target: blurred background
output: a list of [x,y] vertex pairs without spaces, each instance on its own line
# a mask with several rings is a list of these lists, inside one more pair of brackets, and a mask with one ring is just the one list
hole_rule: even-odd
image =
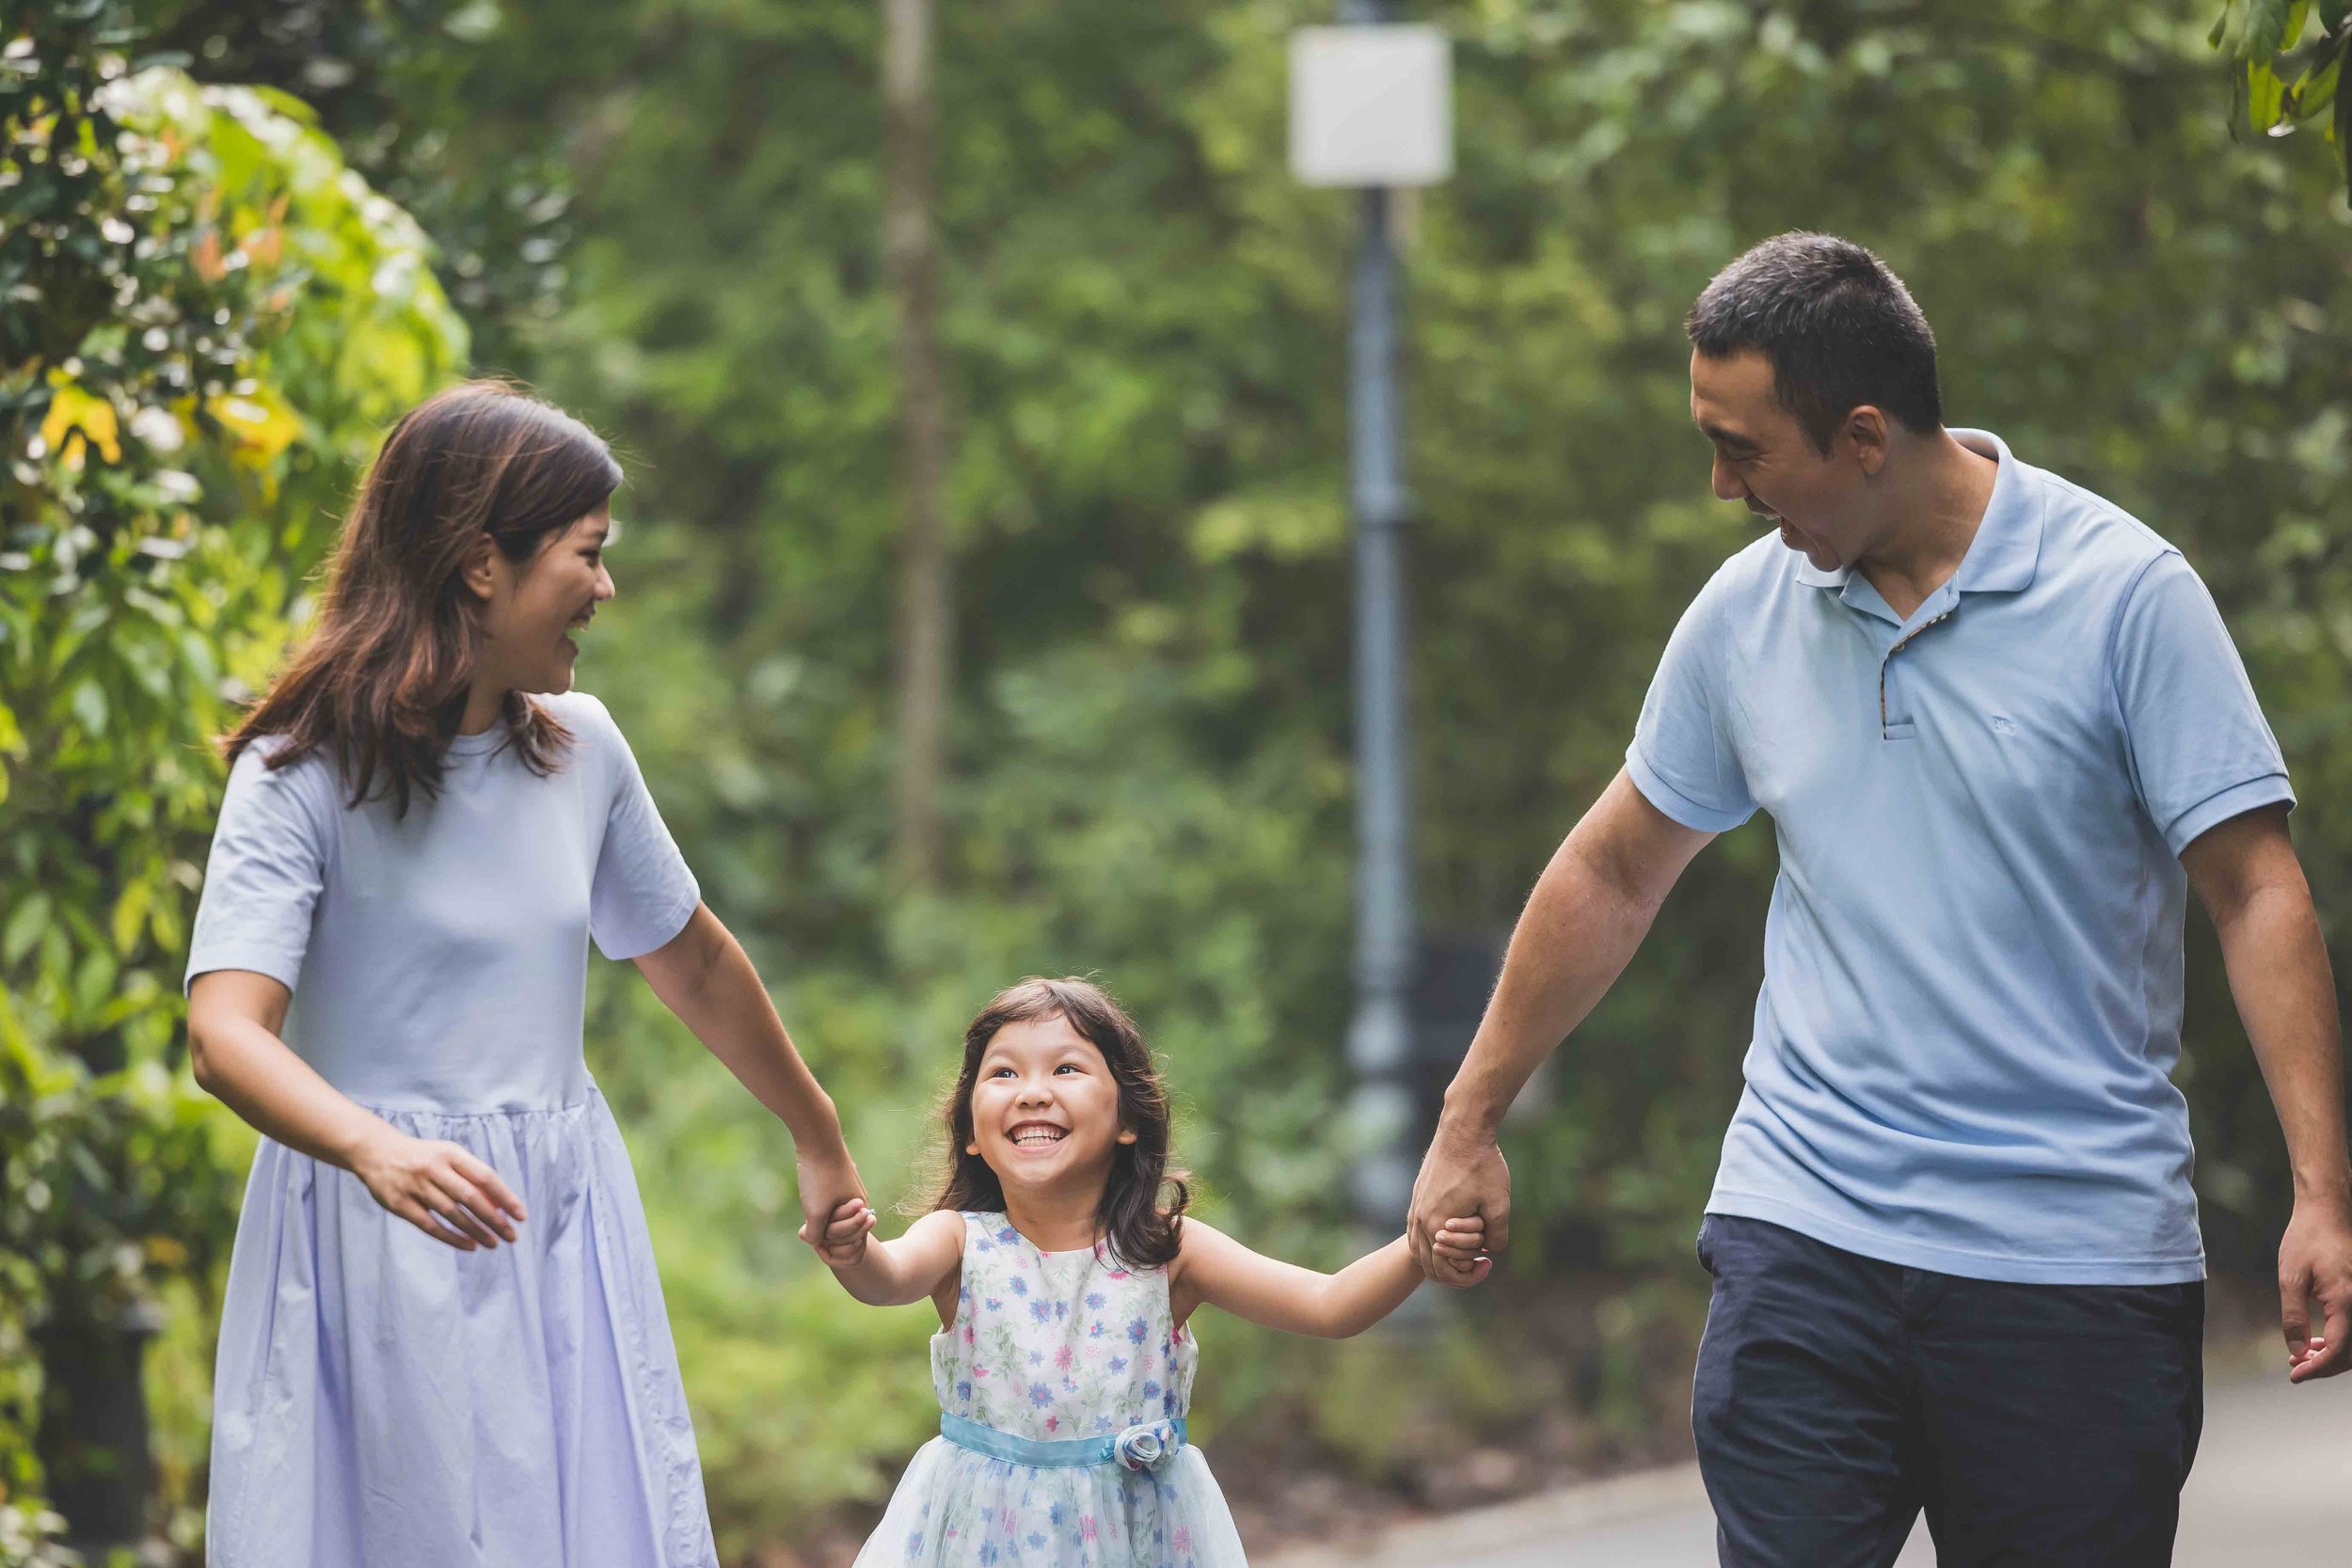
[[[1346,341],[1356,201],[1299,184],[1285,163],[1288,38],[1335,10],[1284,0],[12,0],[0,44],[0,1564],[51,1560],[61,1499],[131,1488],[160,1556],[200,1554],[213,1328],[250,1133],[187,1078],[178,977],[223,772],[206,740],[268,679],[373,441],[405,405],[466,372],[519,375],[609,435],[628,467],[611,607],[578,668],[622,722],[711,904],[752,950],[882,1200],[923,1203],[931,1112],[963,1022],[996,988],[1029,972],[1099,974],[1167,1057],[1201,1212],[1269,1252],[1331,1265],[1359,1248],[1348,1061],[1355,846]],[[1403,273],[1412,853],[1423,934],[1413,1072],[1438,1084],[1463,1046],[1518,905],[1556,843],[1615,770],[1667,632],[1750,519],[1708,493],[1708,447],[1690,428],[1682,312],[1721,264],[1773,231],[1822,228],[1870,245],[1905,278],[1941,335],[1947,415],[2114,499],[2183,547],[2221,603],[2297,782],[2296,839],[2332,935],[2352,910],[2352,237],[2330,109],[2344,6],[2216,0],[1464,0],[1396,9],[1452,37],[1454,174],[1391,211]],[[1325,1345],[1206,1321],[1197,1423],[1257,1547],[1394,1513],[1459,1507],[1686,1455],[1689,1370],[1707,1294],[1690,1248],[1747,1045],[1774,846],[1761,816],[1695,863],[1621,984],[1529,1091],[1504,1141],[1518,1186],[1514,1251],[1489,1288],[1366,1340]],[[936,1417],[923,1355],[930,1314],[856,1307],[795,1241],[788,1139],[621,966],[594,964],[587,1052],[638,1164],[725,1558],[770,1567],[843,1560]],[[2218,1335],[2260,1333],[2288,1189],[2277,1128],[2201,913],[2192,916],[2185,1061]]]

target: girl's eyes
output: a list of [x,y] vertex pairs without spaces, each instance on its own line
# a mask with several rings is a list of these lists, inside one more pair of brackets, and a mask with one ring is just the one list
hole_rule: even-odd
[[[1075,1063],[1063,1063],[1057,1066],[1055,1072],[1077,1072],[1082,1070]],[[992,1078],[1002,1077],[1012,1073],[1016,1070],[1008,1066],[1001,1066],[988,1075]]]

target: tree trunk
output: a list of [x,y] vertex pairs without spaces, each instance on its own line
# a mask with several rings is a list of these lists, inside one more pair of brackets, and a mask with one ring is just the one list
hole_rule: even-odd
[[932,0],[881,0],[883,24],[882,68],[886,121],[886,259],[898,307],[898,357],[902,396],[906,509],[897,654],[899,712],[897,856],[902,879],[916,889],[937,885],[944,852],[940,804],[951,640],[949,562],[943,498],[946,452],[946,407],[936,317],[936,260],[931,208],[932,104],[931,70]]

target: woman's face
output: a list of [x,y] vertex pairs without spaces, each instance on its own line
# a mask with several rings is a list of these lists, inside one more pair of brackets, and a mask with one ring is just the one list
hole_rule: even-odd
[[612,531],[609,506],[600,506],[548,538],[537,553],[525,562],[516,563],[493,547],[481,573],[468,573],[481,601],[481,619],[486,640],[476,681],[531,693],[557,693],[570,690],[579,648],[571,634],[588,624],[597,606],[614,596],[614,584],[603,562],[603,550]]

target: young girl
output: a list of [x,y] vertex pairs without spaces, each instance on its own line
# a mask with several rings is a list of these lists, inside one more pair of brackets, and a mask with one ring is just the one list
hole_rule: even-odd
[[[942,1435],[917,1452],[857,1567],[1235,1568],[1246,1560],[1229,1509],[1184,1425],[1197,1352],[1186,1320],[1203,1303],[1284,1331],[1336,1338],[1356,1335],[1397,1308],[1422,1278],[1403,1237],[1331,1276],[1267,1259],[1184,1213],[1186,1188],[1168,1169],[1169,1104],[1138,1029],[1104,992],[1085,981],[1030,978],[996,996],[967,1029],[960,1074],[946,1114],[952,1170],[933,1207],[895,1242],[866,1241],[876,1216],[855,1198],[834,1209],[820,1249],[852,1296],[874,1306],[932,1301],[944,1328],[930,1342]],[[1479,1220],[1449,1220],[1438,1242],[1445,1260],[1472,1282],[1486,1275]]]
[[623,1143],[581,1056],[587,946],[636,962],[660,996],[792,1132],[804,1212],[819,1222],[861,1190],[832,1104],[795,1051],[742,951],[706,906],[610,714],[572,686],[577,635],[615,591],[603,558],[620,471],[601,439],[560,411],[498,384],[469,384],[434,396],[392,429],[344,527],[314,633],[240,726],[191,947],[189,1027],[196,1077],[261,1132],[230,1264],[218,1343],[207,1548],[213,1568],[717,1568],[704,1487],[643,1212]]

